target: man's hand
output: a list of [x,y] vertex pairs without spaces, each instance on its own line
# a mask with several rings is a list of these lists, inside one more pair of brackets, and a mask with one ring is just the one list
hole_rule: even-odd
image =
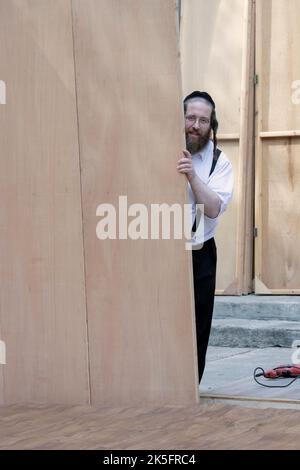
[[208,187],[197,175],[193,168],[192,161],[192,156],[187,150],[183,150],[184,157],[178,161],[177,169],[179,173],[185,174],[190,184],[195,197],[195,203],[204,205],[204,211],[205,215],[212,219],[217,217],[219,215],[221,207],[221,201],[217,193]]
[[192,164],[192,158],[191,154],[187,150],[183,150],[183,156],[184,157],[179,160],[177,165],[177,169],[179,173],[185,174],[189,182],[190,182],[195,178],[196,174]]

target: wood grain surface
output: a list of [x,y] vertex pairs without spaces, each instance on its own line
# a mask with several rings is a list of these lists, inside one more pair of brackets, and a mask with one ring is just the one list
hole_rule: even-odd
[[0,313],[1,339],[7,343],[7,364],[0,367],[4,376],[3,391],[0,400],[5,403],[27,402],[44,403],[89,403],[87,359],[87,340],[79,161],[71,7],[70,2],[63,0],[16,0],[12,1],[0,0],[0,39],[1,77],[7,85],[7,103],[0,107],[0,189],[1,193],[0,282],[1,308]]
[[256,224],[258,231],[255,247],[256,294],[300,294],[299,253],[298,235],[300,219],[299,200],[299,181],[300,169],[299,162],[300,140],[300,105],[293,101],[294,82],[300,78],[300,58],[299,54],[300,32],[298,26],[300,19],[300,3],[296,0],[286,2],[282,0],[264,1],[258,0],[257,5],[257,74],[259,78],[257,89],[257,127],[256,150]]
[[96,235],[96,226],[100,219],[96,215],[97,206],[104,203],[113,204],[119,217],[119,196],[127,197],[127,206],[140,203],[149,211],[152,204],[183,204],[187,202],[186,179],[175,170],[183,147],[183,120],[181,104],[181,89],[175,2],[171,0],[110,0],[73,0],[76,76],[78,103],[80,151],[82,180],[83,213],[92,403],[111,405],[169,403],[195,403],[198,399],[195,364],[194,314],[192,290],[191,257],[183,240],[168,240],[134,239],[99,240]]
[[233,165],[235,181],[233,198],[225,214],[221,217],[215,240],[218,247],[218,264],[216,294],[233,295],[252,292],[253,201],[253,147],[254,47],[254,8],[252,0],[213,0],[209,2],[201,2],[197,0],[182,0],[181,5],[181,56],[184,96],[195,90],[203,90],[211,94],[216,103],[216,109],[219,122],[219,148],[223,150]]
[[60,406],[35,408],[13,407],[0,408],[0,449],[30,449],[41,450],[48,449],[131,450],[142,449],[189,450],[278,450],[300,450],[300,411],[291,409],[259,409],[221,404],[210,404],[202,403],[201,406],[145,408],[90,408],[85,406],[68,408]]

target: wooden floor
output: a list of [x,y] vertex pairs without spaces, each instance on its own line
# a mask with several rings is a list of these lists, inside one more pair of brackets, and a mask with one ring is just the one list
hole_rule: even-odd
[[68,408],[62,406],[33,408],[14,406],[0,408],[0,449],[117,449],[121,450],[128,449],[134,450],[141,449],[179,449],[235,449],[300,449],[300,411],[275,409],[251,409],[223,404],[208,404],[203,403],[199,405],[182,408],[167,407],[148,410],[128,408],[116,409],[104,408],[98,409],[80,406]]

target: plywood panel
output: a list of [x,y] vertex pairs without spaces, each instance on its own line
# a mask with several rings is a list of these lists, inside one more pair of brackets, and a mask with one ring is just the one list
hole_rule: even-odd
[[[238,207],[238,198],[234,197],[227,209],[227,211],[220,221],[216,240],[218,256],[217,275],[217,293],[232,295],[236,294],[238,289],[238,283],[236,278],[237,274],[236,272],[237,268],[236,264],[237,254],[236,254],[238,239],[238,234],[237,230],[233,230],[232,227],[237,227]],[[232,163],[234,173],[237,174],[238,170],[238,154],[239,148],[238,141],[233,142],[229,141],[225,141],[219,144],[223,151],[229,156]]]
[[143,203],[148,207],[152,203],[182,203],[187,201],[186,182],[176,171],[176,164],[183,145],[183,125],[181,103],[181,89],[176,30],[176,5],[174,0],[84,0],[73,0],[74,11],[76,66],[82,175],[84,234],[86,261],[88,318],[90,346],[92,402],[102,404],[177,403],[197,401],[194,319],[191,283],[191,259],[182,240],[99,240],[96,236],[96,209],[100,203],[113,203],[118,211],[118,197],[123,195],[128,197],[128,204]]
[[238,294],[250,292],[252,287],[252,246],[253,240],[252,231],[253,223],[251,201],[252,176],[253,172],[253,153],[251,142],[253,135],[253,111],[254,35],[254,6],[252,1],[230,0],[215,0],[208,2],[196,0],[183,0],[181,11],[181,46],[183,85],[184,96],[196,89],[206,90],[213,96],[217,106],[217,114],[219,121],[219,147],[226,152],[234,167],[235,179],[234,197],[229,210],[222,216],[216,237],[218,249],[218,260],[217,294]]
[[[217,105],[218,116],[220,123],[219,131],[221,134],[240,133],[240,120],[238,111],[240,106],[240,97],[242,74],[243,30],[243,19],[245,11],[245,2],[240,0],[214,0],[207,2],[196,0],[182,0],[181,41],[182,69],[182,78],[184,94],[195,89],[205,89],[211,92]],[[226,99],[231,102],[231,107],[223,105],[224,101],[224,90],[226,90]],[[227,27],[230,21],[230,28]]]
[[[300,105],[294,104],[292,98],[293,90],[292,86],[294,81],[300,80],[300,56],[299,52],[300,38],[300,31],[299,27],[300,15],[300,4],[299,0],[267,0],[258,2],[259,27],[258,34],[259,36],[258,53],[259,62],[260,66],[258,71],[260,79],[261,87],[265,91],[262,94],[262,108],[259,110],[262,116],[262,127],[261,131],[280,131],[296,129],[300,131]],[[264,47],[267,43],[268,47]]]
[[2,367],[4,375],[4,403],[89,403],[87,360],[86,322],[79,163],[71,9],[69,0],[0,0],[0,38],[1,78],[7,84],[7,104],[0,107],[0,145],[1,149],[0,172],[1,210],[0,214],[1,234],[0,240],[1,338],[7,345],[7,364]]
[[[4,403],[4,369],[5,365],[0,362],[0,405],[3,405]],[[2,337],[1,322],[0,325],[0,341],[4,341],[1,339]],[[1,317],[1,311],[0,313],[0,319]],[[1,344],[0,347],[1,349]],[[3,359],[2,357],[1,359]]]
[[259,234],[262,240],[262,256],[261,271],[259,277],[268,290],[282,291],[293,293],[300,290],[300,279],[299,242],[300,210],[298,201],[300,196],[300,138],[295,139],[286,139],[268,140],[263,144],[262,153],[262,166],[261,181],[262,197],[261,208],[263,215],[263,222],[259,229]]
[[300,19],[300,1],[265,0],[257,2],[257,72],[259,79],[257,90],[257,99],[256,198],[256,224],[258,228],[258,237],[256,241],[256,293],[283,294],[300,294],[299,262],[297,237],[299,230],[300,217],[299,206],[299,171],[300,139],[300,106],[293,99],[293,84],[300,76],[300,61],[299,54],[300,34],[298,26]]

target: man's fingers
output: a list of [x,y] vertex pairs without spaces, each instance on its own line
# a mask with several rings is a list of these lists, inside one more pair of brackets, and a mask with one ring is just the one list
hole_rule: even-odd
[[190,172],[192,170],[190,166],[179,166],[181,167],[177,167],[177,170],[180,172]]
[[177,170],[183,170],[192,171],[193,169],[191,165],[187,164],[182,164],[177,166]]
[[189,151],[187,150],[183,150],[183,154],[184,154],[186,158],[191,159],[192,159],[192,157]]
[[181,159],[183,160],[179,160],[177,164],[178,166],[183,165],[189,165],[191,167],[193,166],[191,161],[187,159]]
[[177,164],[177,171],[180,173],[189,173],[193,170],[192,163],[192,157],[190,153],[186,150],[183,150],[183,153],[184,157],[179,160]]
[[178,161],[178,165],[181,164],[191,164],[191,160],[187,158],[183,158]]

